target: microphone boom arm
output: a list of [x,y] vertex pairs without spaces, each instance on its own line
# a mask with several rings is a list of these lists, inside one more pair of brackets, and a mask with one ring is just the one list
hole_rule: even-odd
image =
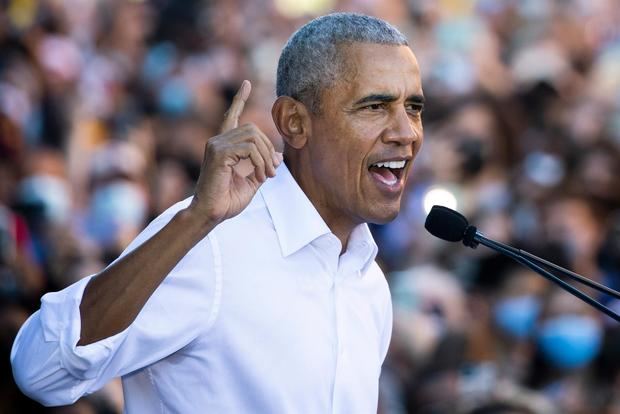
[[620,299],[620,293],[614,290],[568,270],[520,249],[486,238],[483,234],[476,230],[474,226],[469,226],[468,230],[473,229],[468,236],[465,237],[463,241],[469,247],[475,247],[478,243],[504,254],[523,265],[529,268],[595,308],[620,323],[620,315],[584,293],[580,290],[562,280],[547,270],[540,266],[540,264],[548,266],[565,275],[596,290],[598,290]]
[[462,241],[465,246],[475,249],[480,243],[509,257],[539,274],[560,287],[620,323],[620,315],[611,309],[600,303],[577,288],[561,279],[549,271],[550,268],[572,279],[598,291],[620,299],[620,293],[612,289],[522,250],[487,238],[474,226],[470,225],[464,215],[444,206],[434,205],[426,218],[424,226],[431,234],[441,239],[452,242]]

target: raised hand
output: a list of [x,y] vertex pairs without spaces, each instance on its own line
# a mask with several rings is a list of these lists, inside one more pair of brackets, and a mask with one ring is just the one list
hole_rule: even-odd
[[219,135],[211,138],[206,143],[204,157],[191,208],[209,223],[214,224],[239,214],[248,204],[262,183],[269,177],[275,176],[275,169],[283,159],[281,153],[277,153],[268,137],[253,124],[238,125],[239,119],[251,90],[251,83],[245,79],[225,116]]

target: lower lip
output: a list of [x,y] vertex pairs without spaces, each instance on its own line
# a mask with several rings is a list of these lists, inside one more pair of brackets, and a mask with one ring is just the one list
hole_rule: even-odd
[[391,195],[399,195],[402,191],[404,185],[402,177],[397,179],[394,183],[386,182],[384,178],[381,175],[371,171],[369,171],[373,181],[382,192]]

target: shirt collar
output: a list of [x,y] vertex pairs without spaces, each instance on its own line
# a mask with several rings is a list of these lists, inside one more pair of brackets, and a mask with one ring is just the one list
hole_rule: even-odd
[[347,253],[351,253],[355,255],[359,258],[353,267],[361,269],[360,274],[362,276],[364,275],[374,260],[378,252],[378,248],[373,238],[370,230],[367,224],[363,223],[354,228],[351,234],[347,248]]
[[322,235],[332,233],[311,202],[295,180],[285,164],[281,163],[276,172],[276,176],[269,179],[261,186],[260,190],[274,225],[282,252],[285,257],[297,251]]
[[[311,202],[295,180],[286,165],[282,163],[277,169],[276,176],[267,180],[259,189],[273,222],[282,252],[284,257],[294,253],[323,235],[331,234],[331,231]],[[358,262],[356,267],[361,268],[361,274],[365,273],[376,257],[378,249],[367,224],[363,223],[353,229],[345,254],[356,256]]]

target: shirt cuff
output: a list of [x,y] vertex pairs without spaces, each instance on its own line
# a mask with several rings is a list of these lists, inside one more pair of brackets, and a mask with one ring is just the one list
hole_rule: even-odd
[[128,329],[112,336],[84,346],[76,346],[81,336],[81,320],[79,308],[85,288],[92,276],[81,280],[61,291],[46,294],[42,297],[41,318],[44,338],[46,342],[58,342],[62,366],[73,376],[83,380],[92,379],[98,376],[105,367],[127,335]]

